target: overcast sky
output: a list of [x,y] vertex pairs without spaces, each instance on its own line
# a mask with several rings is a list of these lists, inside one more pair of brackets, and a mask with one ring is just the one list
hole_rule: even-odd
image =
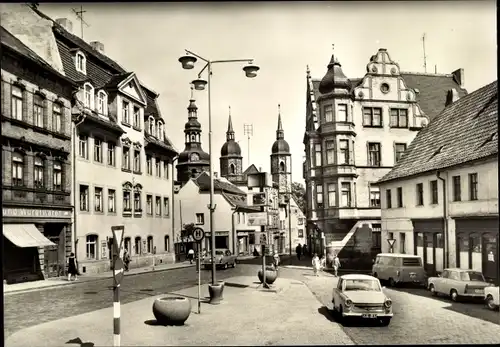
[[[459,68],[465,69],[465,87],[471,92],[496,79],[496,1],[394,2],[323,2],[183,3],[143,3],[137,4],[115,3],[110,4],[90,3],[84,5],[84,19],[91,26],[83,28],[85,41],[102,41],[107,54],[127,70],[135,72],[143,83],[160,94],[159,103],[167,128],[167,134],[180,152],[184,147],[184,124],[187,120],[187,110],[190,94],[189,82],[195,79],[201,63],[191,70],[183,70],[178,60],[186,48],[211,60],[226,59],[252,58],[261,69],[257,78],[247,79],[242,71],[243,63],[213,65],[212,108],[213,142],[216,161],[215,170],[219,171],[220,148],[225,141],[229,105],[231,110],[236,139],[242,148],[244,169],[248,166],[248,142],[242,131],[244,123],[253,124],[254,133],[250,141],[250,162],[266,171],[270,168],[269,154],[276,135],[278,107],[280,103],[285,137],[291,148],[293,160],[293,180],[302,182],[303,140],[305,121],[306,83],[306,65],[309,65],[313,78],[323,78],[332,52],[332,44],[345,73],[349,78],[363,77],[370,57],[380,48],[386,48],[392,58],[399,63],[402,71],[423,72],[422,34],[426,33],[427,72],[433,72],[436,65],[438,73],[450,73]],[[41,4],[40,9],[53,18],[65,17],[72,20],[75,34],[80,35],[80,25],[71,8],[79,8],[79,3],[67,4]],[[208,108],[206,92],[194,92],[203,129],[203,147],[208,153]]]

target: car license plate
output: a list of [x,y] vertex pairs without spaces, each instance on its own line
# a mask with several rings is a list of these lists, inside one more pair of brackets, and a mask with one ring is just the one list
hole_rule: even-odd
[[410,273],[410,277],[412,278],[416,277],[416,274],[414,273]]
[[362,318],[377,318],[377,314],[369,313],[364,313],[366,314],[362,314]]
[[475,293],[482,293],[485,291],[482,289],[475,289]]

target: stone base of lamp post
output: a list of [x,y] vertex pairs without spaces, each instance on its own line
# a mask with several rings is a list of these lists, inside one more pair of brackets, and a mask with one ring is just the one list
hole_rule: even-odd
[[209,302],[210,304],[217,305],[221,302],[223,294],[223,286],[220,282],[215,284],[210,284],[208,285],[210,301]]

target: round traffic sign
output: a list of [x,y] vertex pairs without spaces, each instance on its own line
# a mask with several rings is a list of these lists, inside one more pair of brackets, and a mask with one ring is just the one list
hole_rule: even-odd
[[192,235],[194,240],[199,242],[199,241],[203,240],[203,239],[205,235],[204,230],[201,228],[196,228],[192,231]]

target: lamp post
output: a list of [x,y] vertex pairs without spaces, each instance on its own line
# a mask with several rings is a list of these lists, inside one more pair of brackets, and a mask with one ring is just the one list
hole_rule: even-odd
[[[196,90],[204,90],[206,85],[208,92],[208,107],[209,129],[209,166],[210,186],[209,217],[209,221],[211,237],[212,278],[212,285],[216,285],[215,241],[215,236],[213,215],[215,208],[213,201],[214,190],[213,175],[212,127],[211,118],[211,86],[212,64],[226,63],[245,62],[249,63],[243,69],[247,78],[256,78],[259,67],[253,64],[253,59],[212,60],[206,59],[186,49],[186,55],[178,59],[184,69],[193,69],[197,58],[205,62],[205,65],[198,74],[198,78],[191,82]],[[206,68],[208,72],[208,76],[207,80],[201,79],[201,75],[205,70]]]

